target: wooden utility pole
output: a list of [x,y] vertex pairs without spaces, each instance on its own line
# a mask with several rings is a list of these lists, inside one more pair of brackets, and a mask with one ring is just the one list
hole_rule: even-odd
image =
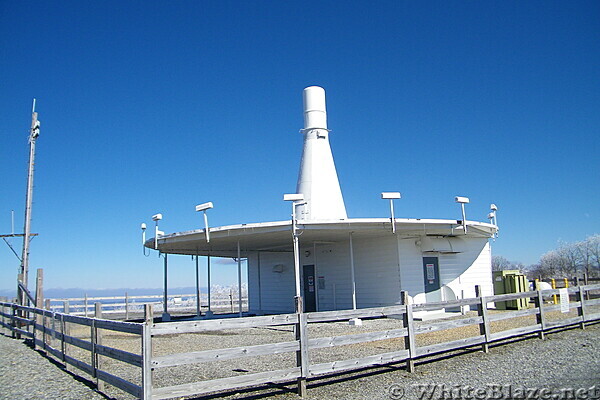
[[23,305],[27,305],[28,298],[26,293],[28,282],[29,254],[29,248],[31,232],[31,213],[33,193],[34,164],[35,162],[35,148],[36,140],[39,135],[40,129],[40,123],[37,118],[37,112],[35,112],[35,99],[33,99],[32,114],[29,142],[29,159],[27,185],[26,200],[24,228],[22,254],[20,267],[18,277],[18,283],[17,287],[18,299],[19,304]]

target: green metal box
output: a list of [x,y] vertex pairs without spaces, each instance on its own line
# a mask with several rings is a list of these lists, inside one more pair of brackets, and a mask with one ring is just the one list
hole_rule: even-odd
[[[529,290],[527,278],[517,270],[506,270],[502,271],[493,271],[494,290],[494,294],[498,295],[502,294],[517,293],[525,292]],[[497,309],[514,309],[516,310],[528,308],[528,298],[522,298],[513,300],[498,302],[495,303]]]

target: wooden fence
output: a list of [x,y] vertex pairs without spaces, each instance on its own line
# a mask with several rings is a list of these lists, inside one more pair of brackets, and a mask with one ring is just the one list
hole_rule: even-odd
[[[306,380],[320,375],[373,366],[405,362],[409,372],[414,371],[414,362],[419,358],[480,345],[484,352],[488,352],[490,343],[524,335],[536,334],[540,338],[553,329],[579,325],[583,329],[586,324],[600,320],[600,298],[588,298],[591,291],[600,291],[600,284],[567,288],[568,309],[577,311],[576,317],[550,319],[552,315],[564,309],[567,303],[549,304],[544,300],[561,293],[559,289],[490,296],[486,296],[427,304],[409,304],[365,309],[287,314],[226,319],[199,320],[179,322],[153,323],[150,305],[146,306],[145,323],[130,323],[74,316],[35,308],[21,307],[11,303],[0,303],[1,325],[10,330],[13,336],[22,335],[33,339],[35,345],[56,357],[64,363],[72,365],[92,376],[98,383],[104,381],[142,399],[168,399],[184,396],[200,395],[221,390],[230,390],[273,382],[297,382],[299,396],[306,394]],[[155,355],[153,351],[154,342],[162,338],[174,341],[176,336],[232,329],[263,327],[280,328],[285,325],[294,327],[295,340],[273,343],[172,354]],[[268,356],[283,353],[296,353],[296,363],[282,369],[159,387],[152,383],[155,371],[165,368],[259,356]],[[394,351],[358,358],[310,364],[309,352],[316,349],[386,340],[399,339],[405,346]],[[309,338],[308,331],[309,324],[384,317],[392,317],[399,320],[399,327],[395,329],[338,336]],[[134,354],[104,346],[99,342],[98,329],[106,329],[140,335],[142,354]],[[102,370],[98,355],[114,358],[141,368],[142,380],[137,385]],[[479,327],[479,334],[445,342],[419,346],[416,339],[418,335],[475,325]],[[415,324],[413,312],[452,309],[468,306],[477,310],[476,315],[454,320],[437,320]],[[488,308],[489,303],[519,299],[531,298],[536,302],[533,308],[513,311],[491,312]],[[496,332],[490,328],[495,321],[535,315],[535,324]],[[88,326],[91,330],[91,340],[86,341],[70,336],[65,330],[65,322]],[[67,355],[67,344],[90,351],[90,363],[84,363]],[[46,335],[53,335],[61,341],[61,348],[48,347]],[[404,291],[402,299],[407,300],[409,296]],[[298,302],[297,311],[303,306]]]
[[[143,368],[143,356],[102,345],[101,329],[143,336],[144,324],[109,320],[101,318],[101,311],[100,304],[96,305],[96,317],[92,318],[77,316],[64,313],[59,313],[44,309],[22,306],[12,303],[0,302],[0,325],[9,330],[14,338],[19,338],[23,337],[31,339],[34,347],[40,349],[62,361],[65,367],[72,366],[88,374],[96,383],[101,391],[105,382],[137,397],[142,399],[144,382],[140,386],[102,370],[101,355]],[[90,328],[90,340],[84,340],[69,334],[73,325]],[[74,346],[89,352],[88,363],[72,356],[68,346]],[[58,341],[60,346],[52,347],[53,341]]]

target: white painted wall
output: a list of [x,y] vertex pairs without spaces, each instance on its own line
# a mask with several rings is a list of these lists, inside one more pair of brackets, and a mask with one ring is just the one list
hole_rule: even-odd
[[[419,238],[405,238],[390,234],[376,238],[353,238],[357,308],[363,308],[399,304],[401,290],[407,290],[415,303],[425,302],[422,257],[427,256],[439,258],[441,284],[448,287],[444,292],[445,299],[460,298],[463,290],[465,297],[473,297],[475,284],[482,285],[483,295],[493,294],[491,271],[491,251],[487,239],[463,238],[463,252],[456,254],[423,253],[416,242]],[[250,311],[256,313],[281,313],[294,311],[294,280],[293,255],[289,253],[260,253],[260,303],[258,287],[258,255],[249,256],[248,267],[249,295]],[[317,244],[316,248],[301,246],[300,255],[301,265],[316,265],[317,302],[319,311],[352,309],[351,281],[349,243]],[[278,264],[286,265],[282,273],[273,272],[273,266]],[[319,288],[319,277],[324,279],[324,288]],[[398,265],[398,252],[400,256],[400,271]]]
[[[295,292],[293,255],[290,253],[274,253],[260,252],[260,291],[259,288],[259,265],[258,261],[259,257],[258,253],[253,254],[248,257],[248,272],[249,312],[257,314],[270,314],[295,312],[294,300]],[[282,272],[274,272],[273,267],[280,264],[285,266]]]

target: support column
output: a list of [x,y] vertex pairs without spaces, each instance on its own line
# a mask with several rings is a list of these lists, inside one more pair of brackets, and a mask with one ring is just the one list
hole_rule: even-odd
[[197,317],[201,317],[201,307],[200,288],[199,267],[199,265],[198,252],[195,257],[195,262],[196,284],[196,298],[197,302],[196,307],[196,313]]
[[210,255],[208,256],[207,257],[207,276],[208,286],[207,290],[208,304],[208,311],[206,312],[206,316],[209,317],[213,315],[212,309],[211,306],[211,259]]
[[168,298],[167,293],[168,279],[167,281],[168,265],[168,260],[166,252],[164,255],[164,283],[163,304],[163,311],[162,320],[165,321],[170,321],[170,316],[168,312],[167,300]]
[[238,270],[238,305],[239,317],[242,317],[242,299],[241,282],[242,278],[241,277],[241,255],[240,244],[238,240],[237,244]]
[[313,242],[313,259],[314,269],[316,281],[315,289],[316,291],[316,312],[320,311],[320,302],[319,281],[319,268],[318,263],[317,250],[316,243]]
[[125,292],[125,319],[126,321],[129,320],[129,301],[128,292]]
[[[355,274],[355,270],[353,250],[353,240],[352,231],[349,234],[349,245],[350,259],[351,281],[352,307],[356,311],[356,289]],[[358,318],[354,318],[349,320],[349,325],[353,325],[358,326],[362,325],[362,320]]]
[[258,286],[258,309],[261,314],[262,314],[262,297],[261,276],[261,268],[260,255],[260,251],[258,251],[257,254],[257,266]]

